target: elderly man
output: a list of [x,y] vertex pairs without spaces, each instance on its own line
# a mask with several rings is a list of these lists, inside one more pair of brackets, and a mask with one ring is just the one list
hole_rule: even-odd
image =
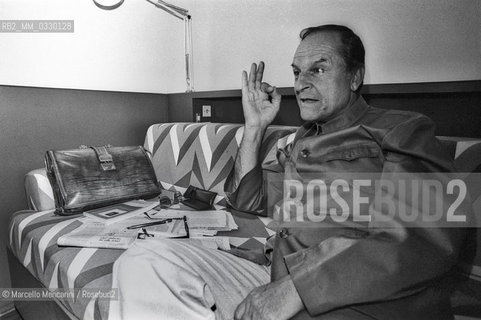
[[[430,220],[429,227],[414,221],[409,221],[409,228],[395,213],[387,220],[367,222],[325,220],[321,222],[291,219],[278,221],[278,231],[266,246],[266,262],[261,265],[225,252],[208,250],[188,242],[170,240],[148,247],[148,241],[137,243],[120,257],[114,267],[113,286],[121,290],[121,301],[111,301],[110,319],[211,319],[215,318],[262,319],[316,318],[321,319],[452,319],[449,301],[450,288],[446,277],[455,263],[464,234],[458,230],[439,228],[437,221]],[[449,157],[435,138],[433,123],[421,114],[377,109],[367,105],[359,93],[364,77],[364,48],[358,36],[344,26],[326,25],[303,30],[292,64],[297,99],[304,125],[299,128],[292,142],[279,148],[276,160],[266,165],[258,161],[263,134],[278,112],[281,98],[275,87],[263,82],[264,63],[253,64],[249,74],[242,73],[242,101],[245,118],[245,129],[233,172],[226,182],[226,192],[230,205],[237,210],[258,212],[265,210],[266,192],[262,176],[263,166],[287,178],[306,176],[322,181],[333,181],[347,173],[374,173],[384,179],[396,179],[396,175],[404,173],[449,172],[451,168]],[[368,215],[384,215],[383,207],[371,208]],[[280,216],[285,217],[291,213],[287,206]]]
[[[389,224],[366,227],[353,225],[326,228],[326,223],[283,221],[274,242],[271,271],[271,283],[253,290],[235,311],[236,319],[289,318],[299,312],[324,319],[452,319],[449,303],[449,288],[443,281],[455,262],[463,233],[434,224],[429,226],[411,224],[412,228],[405,228],[402,220],[394,214]],[[306,174],[312,178],[329,177],[330,181],[349,173],[380,173],[381,179],[395,179],[396,175],[424,172],[447,172],[451,170],[450,160],[434,136],[434,126],[428,118],[416,113],[377,109],[367,105],[359,93],[364,78],[364,48],[360,38],[345,26],[326,25],[305,29],[300,33],[301,42],[295,53],[292,65],[295,82],[294,87],[302,119],[307,122],[296,132],[294,141],[278,151],[277,162],[268,166],[290,178]],[[250,211],[262,211],[266,191],[261,179],[261,165],[258,161],[261,141],[266,128],[273,120],[279,109],[281,98],[275,87],[262,82],[264,67],[262,61],[258,66],[252,65],[249,76],[244,71],[242,88],[245,129],[235,166],[233,178],[227,185],[230,203],[234,208]]]

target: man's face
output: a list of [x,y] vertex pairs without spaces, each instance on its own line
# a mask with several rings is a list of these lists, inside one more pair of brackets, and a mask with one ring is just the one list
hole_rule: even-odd
[[295,83],[294,87],[302,119],[306,121],[319,121],[324,122],[329,120],[341,113],[346,108],[355,101],[356,95],[351,89],[351,85],[352,75],[346,69],[346,65],[343,58],[340,54],[341,43],[339,34],[333,32],[318,32],[309,35],[300,43],[295,53],[292,65],[295,78]]

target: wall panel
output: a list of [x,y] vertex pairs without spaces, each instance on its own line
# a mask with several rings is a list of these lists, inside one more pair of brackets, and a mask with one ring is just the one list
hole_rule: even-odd
[[[130,145],[143,145],[145,133],[150,124],[167,121],[167,96],[156,94],[122,93],[75,90],[69,90],[0,86],[0,213],[0,287],[9,287],[9,279],[5,251],[8,235],[7,228],[10,214],[18,210],[27,209],[23,181],[25,173],[32,169],[43,167],[43,157],[46,150],[75,148],[82,144],[91,145],[102,145],[110,143],[115,146]],[[5,306],[0,303],[0,313]]]

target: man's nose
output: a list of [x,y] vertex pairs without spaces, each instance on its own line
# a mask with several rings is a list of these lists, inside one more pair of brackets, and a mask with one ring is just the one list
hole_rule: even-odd
[[296,94],[300,93],[306,89],[310,87],[310,82],[308,78],[304,73],[300,73],[298,76],[298,77],[295,82],[294,87]]

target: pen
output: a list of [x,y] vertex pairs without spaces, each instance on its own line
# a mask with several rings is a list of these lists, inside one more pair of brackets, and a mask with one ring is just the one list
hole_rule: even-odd
[[141,224],[133,225],[126,228],[129,229],[135,229],[147,227],[155,225],[164,224],[172,221],[173,220],[172,218],[168,218],[163,220],[157,221]]

